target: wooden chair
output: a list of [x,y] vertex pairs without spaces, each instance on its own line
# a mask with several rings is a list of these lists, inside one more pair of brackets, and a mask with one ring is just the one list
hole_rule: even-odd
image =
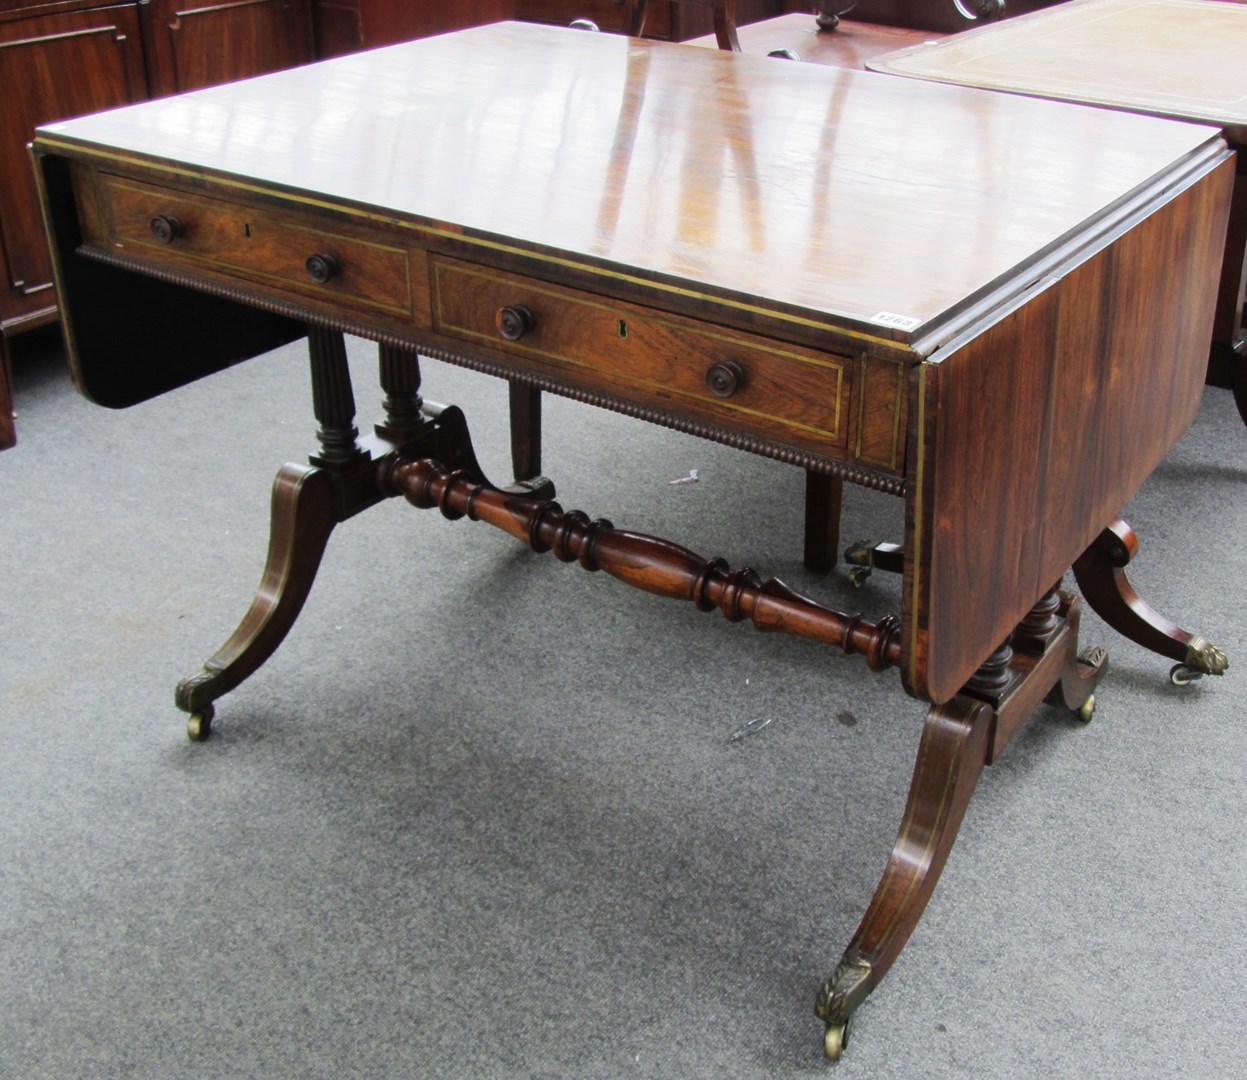
[[[741,51],[736,25],[736,0],[674,0],[679,3],[688,3],[711,8],[714,31],[719,48],[728,51]],[[648,5],[647,0],[622,0],[621,31],[628,36],[640,37],[644,29]],[[576,27],[586,29],[599,29],[591,20],[581,19],[571,23]]]

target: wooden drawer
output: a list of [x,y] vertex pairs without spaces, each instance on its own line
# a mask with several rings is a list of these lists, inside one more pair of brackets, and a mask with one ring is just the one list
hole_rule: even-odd
[[520,368],[547,372],[575,384],[691,418],[724,425],[773,441],[841,457],[847,441],[852,360],[715,327],[496,270],[439,257],[432,258],[433,328],[442,336],[514,358]]
[[[298,300],[319,297],[346,300],[364,308],[404,314],[412,312],[412,294],[407,250],[337,233],[320,222],[313,213],[292,209],[257,209],[178,190],[107,175],[101,177],[99,187],[108,245],[137,257],[154,256],[168,266],[179,262],[244,278],[271,293],[273,284],[282,286]],[[314,276],[313,269],[322,270],[323,282]]]

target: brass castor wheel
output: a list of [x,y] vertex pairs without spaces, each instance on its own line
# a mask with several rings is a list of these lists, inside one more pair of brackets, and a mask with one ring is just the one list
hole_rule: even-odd
[[848,571],[848,578],[851,585],[855,588],[862,588],[872,572],[872,567],[868,566],[855,566]]
[[191,742],[201,742],[206,740],[211,732],[211,724],[215,711],[213,706],[209,704],[189,716],[187,722],[187,735]]
[[1174,686],[1185,686],[1201,678],[1204,673],[1183,663],[1173,665],[1169,673],[1169,679]]
[[827,1025],[824,1042],[824,1053],[826,1058],[831,1061],[835,1061],[839,1059],[843,1051],[848,1045],[851,1020],[847,1020],[843,1023]]
[[1076,711],[1078,718],[1085,723],[1090,722],[1094,715],[1096,706],[1096,697],[1092,693]]

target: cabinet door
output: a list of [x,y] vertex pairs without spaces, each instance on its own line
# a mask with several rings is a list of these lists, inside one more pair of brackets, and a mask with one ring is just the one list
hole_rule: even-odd
[[0,80],[4,103],[0,110],[0,247],[6,276],[5,291],[0,301],[0,323],[54,304],[50,264],[31,166],[26,149],[36,126],[129,103],[147,97],[142,50],[135,3],[65,14],[51,15],[0,22]]
[[263,74],[304,63],[313,59],[310,0],[239,0],[222,3],[211,0],[152,0],[146,10],[149,72],[154,96],[180,93]]

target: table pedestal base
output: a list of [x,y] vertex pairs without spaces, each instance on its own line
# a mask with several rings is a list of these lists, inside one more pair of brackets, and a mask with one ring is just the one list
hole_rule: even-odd
[[[498,489],[483,478],[461,410],[422,402],[416,356],[383,349],[381,370],[388,417],[375,438],[358,438],[344,350],[330,333],[312,336],[314,398],[322,448],[309,465],[285,465],[275,478],[269,557],[255,599],[233,635],[202,669],[177,687],[176,702],[190,717],[187,730],[194,741],[208,738],[215,700],[237,686],[263,664],[289,632],[308,595],[329,539],[336,525],[388,497],[402,495],[417,508],[439,508],[445,517],[486,521],[542,552],[606,573],[653,594],[691,601],[704,612],[719,609],[730,621],[750,620],[759,630],[795,633],[865,657],[872,671],[901,664],[901,622],[889,614],[875,622],[825,607],[773,579],[764,581],[750,569],[732,571],[723,559],[706,559],[663,539],[623,531],[517,487]],[[980,775],[1045,700],[1090,719],[1106,658],[1103,650],[1078,651],[1080,600],[1075,594],[1053,587],[952,700],[931,705],[924,725],[904,816],[889,860],[857,932],[817,998],[816,1011],[826,1026],[824,1050],[833,1059],[843,1050],[853,1014],[890,968],[912,934],[937,883]],[[1126,636],[1213,674],[1226,667],[1223,654],[1157,616],[1131,590],[1122,570],[1138,548],[1132,530],[1118,521],[1077,561],[1074,574],[1095,609]],[[860,564],[898,570],[904,554],[894,545],[883,545]]]
[[1178,662],[1171,670],[1170,678],[1177,685],[1183,685],[1204,675],[1221,675],[1229,668],[1226,654],[1205,639],[1179,627],[1158,613],[1139,597],[1125,574],[1125,568],[1138,552],[1138,539],[1132,528],[1119,518],[1109,526],[1074,564],[1073,573],[1079,589],[1093,610],[1120,634],[1150,650]]
[[959,695],[944,703],[931,706],[925,721],[902,824],[890,858],[863,919],[837,967],[816,998],[815,1013],[826,1023],[825,1054],[837,1059],[847,1043],[851,1016],[887,973],[915,929],[940,876],[983,767],[992,763],[1043,700],[1067,708],[1088,720],[1094,710],[1094,689],[1106,667],[1106,654],[1099,648],[1078,654],[1079,599],[1074,594],[1053,591],[1039,603],[1010,639],[988,659]]

